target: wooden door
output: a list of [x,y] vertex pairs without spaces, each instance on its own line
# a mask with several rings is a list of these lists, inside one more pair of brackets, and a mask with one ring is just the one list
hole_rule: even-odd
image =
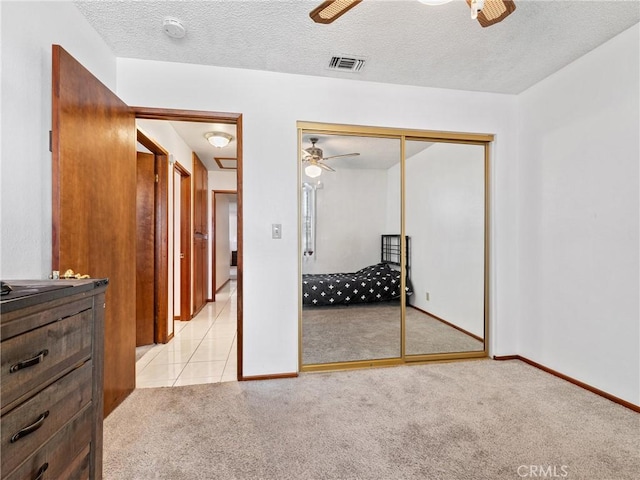
[[149,153],[137,152],[137,184],[136,207],[137,228],[136,237],[137,246],[136,251],[136,346],[148,345],[154,343],[155,317],[155,247],[156,243],[155,232],[155,187],[156,183],[155,164],[155,156]]
[[135,278],[136,251],[136,135],[134,114],[123,102],[71,56],[59,46],[53,46],[52,98],[53,222],[52,268],[63,272],[69,268],[95,278],[109,278],[109,286],[106,293],[104,353],[104,411],[107,416],[135,387],[135,336],[136,291]]
[[208,177],[206,168],[194,152],[193,158],[194,194],[194,223],[193,250],[194,260],[193,311],[194,315],[203,308],[207,301],[208,281],[208,261],[207,257],[208,229],[207,223],[208,215]]

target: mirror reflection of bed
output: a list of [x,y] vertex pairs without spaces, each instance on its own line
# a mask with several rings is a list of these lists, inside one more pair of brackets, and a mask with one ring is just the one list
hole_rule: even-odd
[[[305,363],[329,363],[371,359],[393,358],[399,356],[400,326],[400,298],[403,291],[400,266],[400,235],[382,235],[381,244],[380,262],[363,268],[355,272],[323,274],[303,274],[302,285],[303,316],[305,333],[304,357]],[[409,284],[403,288],[407,295],[411,294],[411,288]]]
[[[402,358],[401,329],[402,323],[400,245],[402,192],[405,196],[405,232],[408,237],[405,264],[405,356],[480,351],[484,350],[484,207],[484,145],[427,142],[416,138],[405,141],[405,170],[404,189],[401,182],[401,138],[304,132],[302,136],[302,150],[312,146],[310,139],[315,138],[324,158],[355,151],[361,155],[332,158],[322,161],[336,171],[323,170],[319,176],[306,176],[304,160],[301,178],[302,313],[301,360],[304,365]],[[397,251],[393,259],[385,248],[385,238]]]

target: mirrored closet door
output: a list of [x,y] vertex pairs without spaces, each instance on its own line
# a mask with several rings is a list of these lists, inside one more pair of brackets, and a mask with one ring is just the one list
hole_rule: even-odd
[[488,170],[490,135],[432,132],[298,122],[299,153],[300,269],[300,367],[303,371],[397,364],[416,361],[487,356],[488,318],[488,241]]
[[485,332],[485,146],[476,144],[454,143],[407,138],[405,168],[405,232],[412,240],[410,277],[413,293],[408,299],[405,315],[406,334],[405,355],[441,354],[484,351]]
[[383,243],[384,234],[400,238],[400,139],[312,131],[303,133],[301,137],[301,295],[302,365],[338,363],[401,358],[401,268],[399,255],[392,261],[384,258]]

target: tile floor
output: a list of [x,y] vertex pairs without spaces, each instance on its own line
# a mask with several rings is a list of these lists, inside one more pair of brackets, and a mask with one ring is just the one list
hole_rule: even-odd
[[158,344],[150,348],[136,363],[136,388],[143,388],[237,381],[237,361],[236,326],[237,312],[236,281],[232,280],[226,284],[216,297],[216,302],[207,304],[199,314],[189,322],[175,321],[174,327],[175,331],[174,337],[168,344]]

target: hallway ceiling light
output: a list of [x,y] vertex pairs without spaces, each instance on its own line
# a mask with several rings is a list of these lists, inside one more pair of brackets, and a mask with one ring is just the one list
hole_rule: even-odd
[[205,134],[205,137],[211,145],[218,148],[222,148],[228,145],[232,141],[234,137],[232,135],[222,132],[209,132]]

